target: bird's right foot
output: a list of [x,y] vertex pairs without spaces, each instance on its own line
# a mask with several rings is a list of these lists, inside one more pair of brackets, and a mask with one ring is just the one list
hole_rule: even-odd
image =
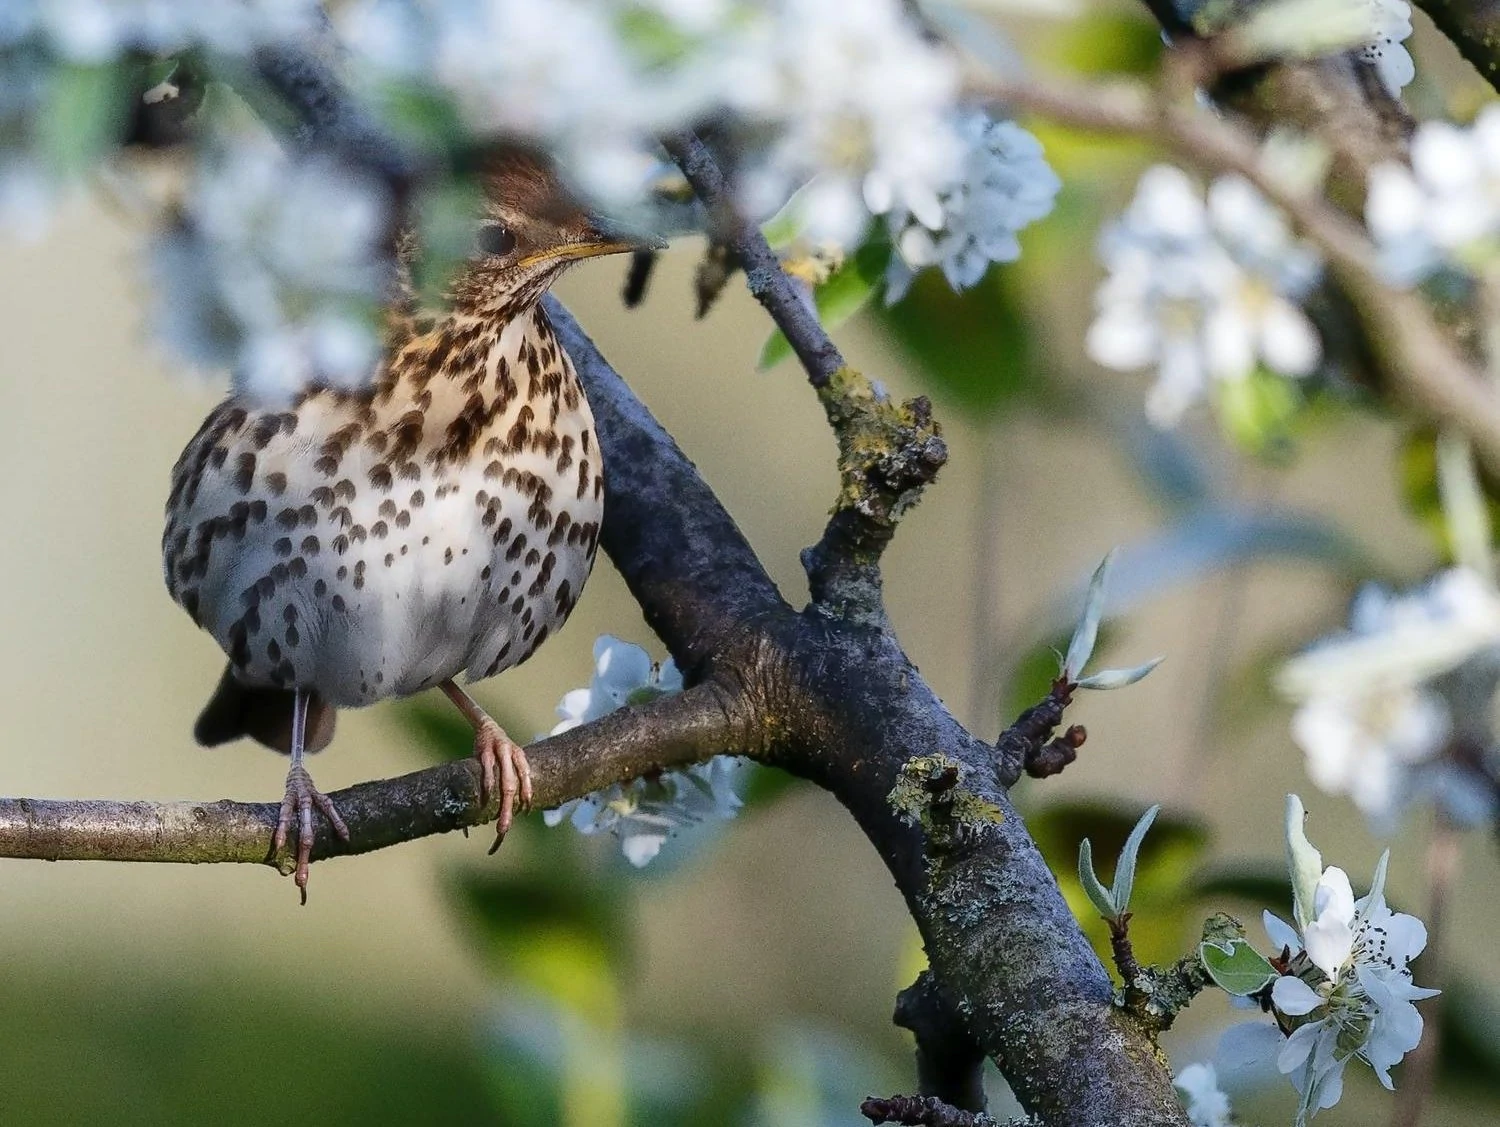
[[299,890],[301,903],[306,904],[311,853],[314,840],[314,807],[322,812],[338,836],[346,843],[350,837],[349,831],[331,799],[316,788],[309,774],[300,763],[294,763],[287,776],[285,792],[273,841],[274,851],[278,853],[285,847],[294,818],[297,824],[297,850],[294,880]]

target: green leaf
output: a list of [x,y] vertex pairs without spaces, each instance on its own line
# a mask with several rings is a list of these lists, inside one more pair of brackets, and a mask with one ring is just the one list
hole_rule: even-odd
[[[1181,956],[1183,932],[1202,922],[1198,903],[1186,894],[1186,882],[1202,857],[1209,838],[1202,823],[1165,811],[1158,815],[1138,850],[1131,894],[1131,938],[1142,963],[1167,963]],[[1078,920],[1103,958],[1109,959],[1109,935],[1077,872],[1082,840],[1090,839],[1091,855],[1104,858],[1119,855],[1143,812],[1142,808],[1094,801],[1055,801],[1028,815],[1028,826]]]
[[1439,486],[1447,528],[1456,563],[1469,568],[1492,584],[1495,580],[1495,565],[1492,551],[1493,529],[1486,498],[1483,493],[1473,452],[1466,437],[1446,431],[1438,436],[1436,449]]
[[745,808],[769,806],[790,792],[805,788],[805,781],[783,770],[755,763],[748,763],[738,789]]
[[1105,889],[1095,872],[1092,856],[1092,845],[1086,837],[1080,844],[1078,862],[1079,879],[1084,892],[1103,918],[1107,920],[1116,920],[1122,913],[1110,891]]
[[1261,990],[1278,974],[1269,962],[1244,940],[1232,940],[1224,947],[1211,943],[1200,944],[1199,957],[1211,979],[1222,989],[1233,996],[1245,997]]
[[1160,811],[1160,805],[1156,804],[1147,809],[1135,825],[1127,839],[1117,863],[1112,893],[1112,899],[1121,915],[1128,911],[1134,883],[1138,852],[1145,837]]
[[[827,331],[834,329],[867,304],[881,282],[892,251],[889,243],[879,240],[864,244],[821,284],[814,291],[814,302],[821,323]],[[792,356],[791,344],[778,329],[772,334],[763,347],[758,362],[758,369],[765,370]]]
[[1092,575],[1085,600],[1084,607],[1063,662],[1063,674],[1075,681],[1092,655],[1103,613],[1105,591],[1109,570],[1116,553],[1113,548],[1103,559]]
[[1105,691],[1123,688],[1135,684],[1148,675],[1165,659],[1162,655],[1134,667],[1107,669],[1082,678],[1077,683],[1077,687],[1081,689]]
[[1291,380],[1262,368],[1258,368],[1243,379],[1217,381],[1216,386],[1216,405],[1221,426],[1227,437],[1252,454],[1269,458],[1284,458],[1291,450],[1291,427],[1302,405],[1301,393]]
[[129,114],[129,93],[132,88],[133,66],[122,62],[94,66],[72,65],[58,67],[53,71],[38,125],[40,146],[47,159],[58,173],[65,176],[80,174],[93,165],[120,140]]
[[1156,21],[1134,13],[1123,10],[1091,13],[1084,18],[1071,21],[1046,53],[1068,69],[1086,74],[1110,75],[1157,75],[1164,48],[1160,26]]

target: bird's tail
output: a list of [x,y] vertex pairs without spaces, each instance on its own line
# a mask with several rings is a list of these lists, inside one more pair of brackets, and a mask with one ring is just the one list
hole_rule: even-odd
[[[194,725],[194,737],[201,746],[212,747],[247,736],[276,751],[290,754],[294,695],[292,690],[246,687],[235,679],[232,666],[226,666],[225,673]],[[333,738],[337,710],[317,694],[310,693],[305,732],[305,751],[316,752],[327,746]]]

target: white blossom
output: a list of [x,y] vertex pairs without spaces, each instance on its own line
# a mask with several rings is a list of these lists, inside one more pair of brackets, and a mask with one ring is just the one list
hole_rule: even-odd
[[[167,55],[196,45],[215,51],[241,54],[263,44],[313,32],[318,28],[319,6],[315,0],[216,0],[210,3],[193,3],[182,0],[29,0],[22,0],[21,9],[30,11],[29,30],[39,29],[59,55],[73,62],[100,64],[131,50]],[[8,19],[22,26],[14,14]]]
[[1089,355],[1104,366],[1124,370],[1155,366],[1158,380],[1147,398],[1147,414],[1157,425],[1170,426],[1218,380],[1243,380],[1260,364],[1285,376],[1300,377],[1313,371],[1322,355],[1319,336],[1299,304],[1319,277],[1320,263],[1315,251],[1293,237],[1283,217],[1243,178],[1225,175],[1212,183],[1205,198],[1182,170],[1159,164],[1144,173],[1130,206],[1101,238],[1100,253],[1109,273],[1096,295],[1097,316],[1085,339]]
[[1183,1068],[1174,1078],[1173,1083],[1184,1098],[1186,1115],[1193,1127],[1232,1127],[1229,1099],[1219,1087],[1214,1065],[1206,1063],[1196,1063]]
[[1424,1023],[1413,1002],[1437,995],[1437,991],[1415,987],[1408,965],[1426,946],[1426,928],[1418,918],[1389,910],[1383,895],[1388,853],[1378,863],[1369,895],[1356,901],[1346,872],[1336,867],[1326,867],[1318,881],[1301,932],[1267,911],[1263,923],[1279,955],[1286,954],[1290,972],[1277,978],[1272,988],[1272,1005],[1291,1032],[1278,1057],[1279,1070],[1290,1077],[1301,1096],[1297,1124],[1335,1104],[1342,1094],[1343,1072],[1350,1059],[1364,1060],[1387,1089],[1394,1087],[1388,1071],[1419,1043]]
[[1277,680],[1281,691],[1301,703],[1292,720],[1292,734],[1306,755],[1309,775],[1324,792],[1349,795],[1378,831],[1392,832],[1403,813],[1420,798],[1439,802],[1450,815],[1469,823],[1491,815],[1490,790],[1474,777],[1471,768],[1448,757],[1456,729],[1463,729],[1473,753],[1486,754],[1491,740],[1488,705],[1500,673],[1500,595],[1473,571],[1456,567],[1407,595],[1394,595],[1370,584],[1354,600],[1349,631],[1318,643],[1285,666]]
[[905,294],[916,271],[937,264],[955,291],[971,287],[983,277],[991,262],[1012,262],[1021,255],[1017,232],[1051,212],[1061,182],[1044,157],[1040,141],[1012,121],[997,121],[982,111],[972,110],[959,117],[958,133],[966,146],[958,180],[941,191],[942,223],[932,229],[903,207],[885,212],[894,250],[886,275],[886,301],[895,302]]
[[1384,87],[1393,98],[1400,99],[1402,89],[1415,78],[1415,68],[1411,55],[1403,43],[1412,35],[1411,8],[1405,0],[1359,0],[1368,5],[1374,26],[1372,39],[1360,50],[1361,57],[1374,68]]
[[372,376],[379,348],[370,320],[385,277],[379,253],[389,206],[384,188],[369,178],[324,156],[290,156],[266,136],[250,135],[205,159],[184,205],[184,222],[156,239],[149,259],[160,334],[189,360],[204,366],[229,365],[241,390],[268,400],[283,399],[313,383],[355,386]]
[[1500,240],[1500,107],[1491,106],[1482,111],[1468,129],[1442,121],[1425,122],[1417,129],[1410,146],[1411,168],[1392,162],[1372,169],[1364,217],[1380,249],[1382,269],[1393,284],[1410,285],[1422,281],[1444,266],[1478,274],[1492,267]]
[[[733,818],[742,804],[733,789],[740,766],[735,758],[721,755],[705,763],[611,786],[543,813],[548,827],[567,821],[585,835],[611,831],[619,838],[624,856],[638,868],[654,859],[668,837],[680,827],[712,818]],[[670,658],[658,667],[642,648],[607,635],[597,638],[594,649],[595,670],[589,686],[568,692],[556,710],[562,719],[548,734],[556,735],[598,718],[628,704],[641,704],[662,695],[682,691],[683,679]]]
[[822,0],[779,0],[766,6],[775,14],[759,40],[748,39],[727,55],[722,70],[727,104],[751,122],[761,123],[774,138],[761,156],[753,155],[746,179],[747,208],[755,215],[770,215],[797,186],[808,181],[804,217],[809,238],[849,245],[859,238],[871,214],[908,213],[931,230],[942,228],[944,213],[938,193],[955,180],[965,152],[951,113],[958,90],[959,70],[949,51],[924,39],[898,0],[865,0],[830,5]]

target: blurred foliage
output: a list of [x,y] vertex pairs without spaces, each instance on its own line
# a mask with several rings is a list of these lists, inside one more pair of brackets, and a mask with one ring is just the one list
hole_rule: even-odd
[[118,1127],[216,1124],[317,1123],[322,1127],[472,1123],[487,1099],[468,1028],[437,1030],[412,1021],[377,1023],[359,1020],[341,1004],[327,1005],[298,988],[306,983],[287,959],[288,973],[277,981],[247,980],[237,966],[195,966],[165,980],[131,974],[130,968],[65,964],[66,972],[26,969],[12,961],[0,985],[0,1011],[26,1018],[0,1023],[4,1121],[15,1124],[114,1124]]
[[[1402,499],[1407,510],[1425,530],[1443,561],[1451,563],[1454,558],[1454,548],[1443,509],[1439,485],[1436,429],[1421,427],[1408,432],[1402,443],[1396,469]],[[1500,547],[1500,486],[1491,475],[1481,470],[1477,478],[1483,492],[1495,545]]]
[[909,355],[938,400],[953,404],[968,414],[981,418],[995,415],[1015,401],[1037,390],[1040,372],[1029,343],[1026,308],[1017,289],[1018,273],[1009,269],[991,269],[977,286],[961,294],[955,293],[938,270],[926,270],[917,276],[904,300],[891,307],[877,307],[876,320]]

